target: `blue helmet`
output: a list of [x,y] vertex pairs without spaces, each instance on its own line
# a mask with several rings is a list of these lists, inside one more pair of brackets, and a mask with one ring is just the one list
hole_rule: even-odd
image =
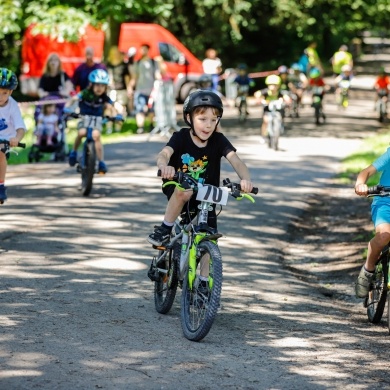
[[298,63],[293,63],[291,67],[291,69],[295,70],[293,71],[297,70],[302,72],[303,71],[302,66]]
[[6,68],[0,68],[0,88],[11,90],[15,90],[18,84],[18,81],[16,76],[15,73],[10,70]]
[[109,83],[109,76],[107,72],[105,70],[101,69],[95,69],[89,74],[88,79],[91,83],[102,84],[108,85]]

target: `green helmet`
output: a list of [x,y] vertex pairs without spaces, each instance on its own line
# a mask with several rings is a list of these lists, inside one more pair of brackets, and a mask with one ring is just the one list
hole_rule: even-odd
[[12,90],[15,90],[18,84],[18,81],[16,76],[15,73],[10,70],[6,68],[0,68],[0,88]]

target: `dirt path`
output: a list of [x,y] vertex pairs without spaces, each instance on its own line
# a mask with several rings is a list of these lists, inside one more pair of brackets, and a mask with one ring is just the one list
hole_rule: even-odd
[[[181,335],[179,299],[168,315],[161,316],[154,309],[151,283],[145,276],[153,252],[144,239],[154,224],[160,221],[165,202],[155,176],[154,157],[165,141],[157,136],[147,143],[141,135],[119,145],[106,147],[111,174],[96,180],[92,195],[85,200],[77,194],[78,176],[66,165],[46,163],[15,167],[10,170],[9,201],[1,210],[2,220],[0,233],[1,293],[0,319],[1,323],[0,388],[9,389],[218,389],[326,389],[330,388],[381,389],[390,386],[386,351],[390,343],[385,326],[369,326],[362,308],[352,294],[353,279],[361,262],[360,254],[365,240],[357,226],[366,226],[365,215],[354,214],[354,204],[365,207],[361,199],[351,197],[348,189],[335,188],[331,178],[338,168],[339,159],[357,148],[360,139],[374,130],[377,125],[370,112],[362,109],[368,103],[357,99],[346,113],[338,113],[331,104],[327,106],[329,122],[320,128],[313,127],[310,109],[304,111],[301,118],[288,125],[287,135],[281,140],[281,152],[276,153],[258,145],[258,110],[254,108],[245,129],[240,129],[235,119],[227,116],[224,127],[262,190],[255,205],[242,202],[230,203],[220,216],[220,228],[225,235],[220,244],[224,260],[224,277],[222,309],[209,335],[200,343],[189,342]],[[338,208],[349,205],[348,218]],[[235,177],[224,164],[224,176]]]

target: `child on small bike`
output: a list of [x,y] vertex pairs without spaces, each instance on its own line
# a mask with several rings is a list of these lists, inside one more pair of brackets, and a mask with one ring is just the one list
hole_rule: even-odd
[[[183,128],[178,132],[174,133],[166,145],[157,156],[157,166],[161,173],[162,179],[171,179],[177,171],[182,171],[196,178],[202,178],[205,183],[215,186],[220,186],[221,157],[225,157],[237,173],[241,180],[240,184],[243,191],[250,192],[253,187],[248,169],[244,162],[239,158],[234,147],[230,142],[217,128],[223,113],[223,105],[221,99],[215,92],[207,90],[197,90],[190,94],[186,99],[183,106],[183,118],[189,128]],[[181,191],[172,186],[168,186],[162,189],[168,200],[163,221],[160,226],[155,226],[154,232],[147,237],[148,242],[158,247],[169,241],[170,234],[175,221],[181,213],[188,201],[191,209],[198,203],[192,197],[192,190]],[[209,213],[209,225],[216,229],[216,216],[215,209]]]
[[[250,78],[247,72],[247,65],[245,64],[239,64],[237,68],[238,72],[237,76],[235,77],[234,82],[237,86],[237,100],[243,98],[247,99],[245,98],[247,97],[249,92],[249,88],[254,86],[256,84],[255,83],[252,78]],[[240,101],[236,102],[236,107],[239,107],[239,102]],[[247,116],[250,113],[246,112]]]
[[[80,111],[80,115],[94,117],[102,117],[105,113],[111,116],[115,116],[116,112],[113,101],[109,97],[107,93],[107,89],[109,82],[109,75],[104,69],[96,69],[89,74],[88,78],[90,85],[71,99],[66,105],[66,107],[70,107],[77,101]],[[101,133],[101,128],[94,128],[92,135],[95,142],[96,152],[99,163],[98,164],[98,169],[99,173],[107,173],[107,167],[103,159],[103,148],[100,135]],[[79,130],[72,150],[69,155],[69,166],[75,166],[77,162],[77,151],[81,143],[82,138],[87,135],[86,125],[84,124],[84,120],[81,120],[79,124]]]
[[350,65],[343,65],[341,68],[341,73],[335,78],[334,83],[336,88],[335,92],[337,103],[340,104],[341,100],[341,93],[343,88],[345,88],[349,89],[350,85],[351,82],[354,76],[353,75],[352,69]]
[[375,111],[377,108],[377,102],[381,99],[385,99],[386,103],[387,104],[389,92],[390,92],[390,77],[388,76],[384,67],[380,67],[380,72],[375,82],[374,87],[376,91],[375,106]]
[[[355,285],[356,296],[360,298],[365,298],[368,294],[370,284],[373,278],[375,267],[382,250],[390,241],[390,198],[376,196],[371,204],[371,214],[375,229],[375,235],[368,244],[367,258],[360,272]],[[378,158],[370,165],[364,169],[358,174],[355,186],[355,193],[360,196],[366,196],[368,192],[368,188],[366,183],[369,178],[377,172],[382,172],[380,180],[380,185],[385,186],[390,186],[390,147],[386,152]]]
[[11,96],[12,92],[16,89],[18,82],[17,78],[14,72],[6,68],[0,68],[0,203],[3,203],[7,198],[6,188],[4,184],[6,175],[7,165],[7,161],[9,154],[5,152],[7,150],[1,142],[1,140],[9,141],[9,145],[15,148],[22,139],[26,131],[26,127],[17,103]]
[[[261,143],[265,144],[265,139],[267,135],[268,131],[268,126],[270,119],[270,112],[269,105],[271,101],[279,100],[280,102],[290,104],[291,100],[287,94],[283,94],[280,90],[281,80],[280,76],[273,74],[266,77],[265,82],[267,88],[260,90],[255,92],[254,97],[264,106],[261,130]],[[281,118],[283,115],[281,112]]]

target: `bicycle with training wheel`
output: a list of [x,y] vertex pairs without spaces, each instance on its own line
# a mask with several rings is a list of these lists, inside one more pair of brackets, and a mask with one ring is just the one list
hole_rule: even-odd
[[[174,185],[180,189],[192,189],[196,198],[200,202],[197,210],[188,210],[181,215],[181,219],[175,222],[169,243],[162,247],[153,247],[158,250],[158,254],[154,256],[147,276],[154,282],[154,301],[157,312],[164,314],[168,313],[174,302],[178,286],[182,288],[181,303],[181,324],[184,336],[191,341],[200,341],[209,333],[219,308],[222,285],[222,257],[217,240],[223,235],[208,225],[208,214],[215,205],[226,205],[230,195],[238,200],[246,198],[254,203],[253,197],[246,193],[242,193],[240,185],[232,182],[228,179],[223,180],[223,188],[205,184],[183,172],[177,172],[172,180],[166,182],[163,186]],[[257,195],[258,189],[253,188],[252,193]]]
[[[389,264],[389,258],[390,254],[388,244],[382,251],[380,255],[374,271],[374,276],[370,285],[368,296],[363,302],[364,307],[366,307],[368,320],[374,324],[379,323],[383,315],[385,306],[387,300],[388,312],[387,316],[388,318],[388,328],[390,334],[390,294],[388,294],[390,287]],[[369,187],[367,197],[377,196],[386,197],[390,196],[390,187],[386,187],[378,185],[378,186]]]
[[[10,144],[9,140],[1,140],[0,138],[0,152],[4,153],[7,159],[8,159],[10,152],[13,152],[17,154],[17,152],[13,150]],[[26,144],[25,143],[21,143],[19,142],[17,146],[18,147],[25,148],[26,146]],[[0,199],[0,204],[2,204],[4,203],[4,199]]]
[[82,195],[87,196],[89,195],[92,189],[94,176],[96,173],[100,174],[104,174],[104,172],[99,171],[97,165],[96,146],[92,134],[95,128],[96,129],[102,132],[103,124],[109,121],[115,122],[116,121],[123,121],[120,116],[111,117],[107,116],[97,116],[83,115],[75,113],[68,113],[68,116],[81,119],[82,123],[78,127],[86,129],[86,137],[83,146],[81,157],[76,165],[77,172],[81,173],[81,191]]

